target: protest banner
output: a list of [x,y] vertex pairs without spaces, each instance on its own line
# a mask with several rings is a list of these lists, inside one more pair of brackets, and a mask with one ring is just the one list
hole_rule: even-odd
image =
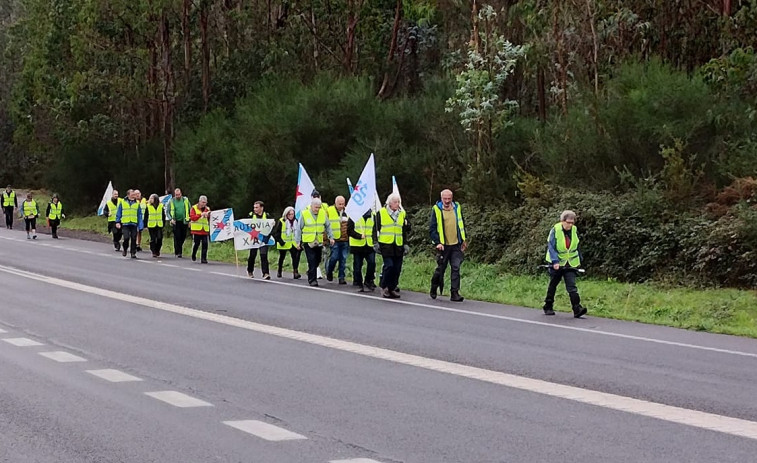
[[234,235],[233,233],[235,250],[239,251],[258,248],[275,244],[275,240],[271,236],[276,221],[272,219],[263,219],[252,218],[244,219],[234,220],[233,224]]
[[219,242],[229,240],[234,238],[234,219],[233,210],[230,208],[225,209],[215,210],[211,212],[210,219],[211,230],[210,237],[211,242]]

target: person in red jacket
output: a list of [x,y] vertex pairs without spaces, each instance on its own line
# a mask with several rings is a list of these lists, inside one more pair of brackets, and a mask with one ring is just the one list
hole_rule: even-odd
[[198,248],[202,245],[201,258],[201,264],[207,264],[207,254],[210,230],[210,214],[211,210],[207,206],[207,197],[203,195],[199,197],[198,203],[193,206],[190,211],[190,231],[193,237],[194,241],[192,253],[192,261],[196,261],[196,256]]

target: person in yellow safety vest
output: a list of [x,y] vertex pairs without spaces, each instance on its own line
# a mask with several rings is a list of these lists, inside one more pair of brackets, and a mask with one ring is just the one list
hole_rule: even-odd
[[207,204],[207,197],[203,195],[198,198],[198,203],[193,206],[190,210],[190,232],[193,237],[192,262],[196,261],[196,255],[199,247],[202,246],[201,259],[201,264],[207,264],[207,254],[210,231],[210,215],[211,211]]
[[138,200],[136,190],[129,190],[127,198],[119,203],[116,214],[116,227],[122,231],[123,235],[123,243],[122,254],[125,258],[130,251],[131,259],[137,259],[137,237],[138,233],[144,226],[142,209]]
[[348,217],[345,210],[346,200],[343,196],[336,196],[334,205],[327,208],[329,220],[335,243],[331,248],[331,253],[327,265],[327,281],[333,281],[333,273],[337,263],[339,264],[338,271],[338,281],[340,285],[346,284],[346,264],[349,253],[349,237],[347,231]]
[[36,219],[38,215],[38,209],[36,201],[32,199],[32,194],[27,192],[26,199],[22,204],[20,208],[20,214],[25,223],[25,229],[27,233],[27,239],[37,239],[36,228]]
[[[373,291],[376,287],[375,282],[375,252],[373,246],[373,230],[374,222],[372,210],[369,210],[356,222],[349,218],[347,225],[347,233],[349,237],[350,251],[353,256],[353,285],[360,287],[359,292]],[[367,265],[365,275],[364,277],[362,271],[364,261]]]
[[[135,192],[136,198],[140,205],[142,216],[144,216],[146,209],[147,203],[146,199],[142,197],[141,192],[138,188]],[[136,250],[141,253],[143,250],[141,246],[142,240],[142,230],[144,229],[139,229],[137,236],[137,246]]]
[[157,194],[152,194],[145,209],[144,221],[148,230],[150,238],[150,248],[153,258],[159,257],[162,246],[164,221],[165,222],[164,207]]
[[277,278],[282,278],[283,265],[288,251],[289,255],[290,253],[293,271],[293,279],[297,279],[301,278],[299,271],[299,264],[301,251],[296,248],[294,244],[295,229],[297,225],[294,208],[290,206],[285,209],[281,217],[277,222],[272,234],[277,244],[277,248],[279,253],[277,273]]
[[[327,213],[329,206],[327,203],[323,202],[320,194],[315,188],[311,194],[311,199],[314,198],[320,199],[322,201],[321,205],[321,209]],[[320,264],[316,269],[317,279],[323,279],[323,275],[321,271]],[[322,249],[324,256],[326,255],[326,246],[323,246]],[[324,233],[323,240],[324,244],[328,239]]]
[[561,214],[559,223],[555,224],[549,233],[547,251],[545,258],[551,265],[549,272],[551,276],[543,308],[545,315],[555,315],[553,307],[556,289],[561,280],[564,279],[566,289],[569,295],[575,319],[587,314],[587,309],[582,306],[576,283],[576,270],[581,266],[581,255],[579,249],[579,240],[577,227],[575,227],[576,213],[570,210],[566,210]]
[[442,287],[447,264],[451,267],[451,282],[450,301],[461,302],[465,299],[459,294],[460,286],[460,267],[463,261],[467,245],[465,229],[461,207],[459,203],[453,201],[453,194],[451,190],[445,188],[440,195],[441,200],[433,205],[431,214],[429,227],[431,240],[436,249],[437,257],[437,265],[431,280],[430,298],[436,299],[438,290]]
[[187,197],[183,197],[181,189],[176,188],[174,192],[174,196],[170,201],[168,215],[173,229],[174,249],[175,256],[182,259],[183,247],[186,240],[188,225],[190,221],[190,203]]
[[[268,255],[268,245],[264,245],[258,248],[254,248],[250,249],[247,264],[247,273],[250,278],[254,278],[254,268],[258,253],[260,254],[261,260],[261,266],[262,276],[264,280],[270,280],[270,273]],[[264,210],[264,203],[261,201],[256,201],[253,206],[253,210],[249,215],[251,218],[256,219],[267,220],[268,218],[267,214]]]
[[318,198],[312,198],[310,207],[302,211],[295,230],[295,241],[297,249],[301,251],[304,247],[308,265],[307,275],[309,286],[318,287],[317,278],[317,268],[319,267],[322,257],[322,251],[325,238],[333,245],[334,241],[332,232],[326,211],[322,207],[322,201]]
[[13,227],[13,218],[15,210],[18,206],[16,194],[12,189],[11,185],[8,185],[1,195],[3,211],[5,216],[6,228],[11,230]]
[[375,252],[382,254],[383,264],[380,285],[382,289],[382,296],[386,298],[399,298],[401,294],[397,293],[404,255],[410,250],[406,240],[411,229],[404,210],[400,208],[400,202],[399,195],[393,193],[387,198],[386,206],[380,209],[375,217],[373,235]]
[[63,206],[59,199],[58,195],[54,194],[51,199],[51,202],[47,204],[46,215],[50,227],[53,239],[58,239],[58,228],[60,225],[61,219],[65,218],[65,215],[63,211]]
[[[108,228],[108,233],[112,234],[112,238],[115,251],[119,252],[121,249],[121,245],[120,241],[122,237],[122,230],[116,227],[116,218],[118,207],[123,200],[119,198],[119,194],[118,190],[113,190],[112,196],[110,200],[106,202],[105,209],[105,214],[107,218]],[[128,197],[130,190],[126,192]]]

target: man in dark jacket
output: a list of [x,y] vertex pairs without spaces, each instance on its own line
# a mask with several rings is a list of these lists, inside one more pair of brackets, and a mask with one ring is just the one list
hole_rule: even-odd
[[465,299],[459,294],[460,284],[460,267],[463,261],[467,244],[461,205],[453,200],[452,190],[446,189],[441,192],[441,200],[432,207],[429,227],[431,240],[437,251],[437,267],[431,279],[430,297],[436,299],[438,290],[442,287],[447,264],[451,266],[451,295],[450,300],[454,302],[461,302]]

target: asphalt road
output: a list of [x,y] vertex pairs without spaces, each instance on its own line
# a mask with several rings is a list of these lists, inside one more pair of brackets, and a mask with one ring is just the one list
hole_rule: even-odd
[[757,341],[587,317],[579,321],[563,313],[547,319],[540,311],[469,301],[459,305],[403,291],[401,301],[390,301],[325,282],[317,290],[287,278],[271,282],[241,278],[233,266],[218,264],[201,265],[168,257],[155,262],[146,252],[136,261],[122,257],[105,244],[74,240],[26,239],[22,232],[2,229],[0,241],[0,461],[7,462],[429,462],[757,462]]

